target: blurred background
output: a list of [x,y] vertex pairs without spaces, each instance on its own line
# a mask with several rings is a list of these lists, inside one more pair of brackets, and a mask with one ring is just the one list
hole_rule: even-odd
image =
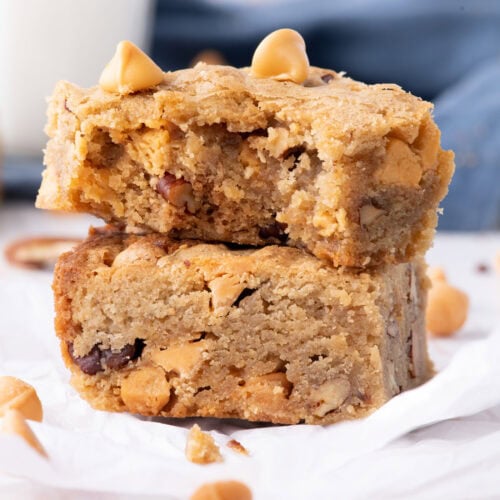
[[443,146],[455,150],[457,168],[439,225],[443,230],[500,230],[500,0],[408,0],[404,1],[368,0],[125,0],[0,0],[0,166],[4,205],[15,199],[33,203],[40,182],[46,101],[56,81],[66,79],[84,86],[95,85],[103,68],[113,54],[118,40],[129,39],[144,49],[166,71],[190,66],[197,59],[248,67],[256,45],[269,31],[288,26],[300,31],[305,38],[311,64],[346,72],[351,77],[368,82],[395,82],[416,95],[434,102],[436,120],[442,131]]

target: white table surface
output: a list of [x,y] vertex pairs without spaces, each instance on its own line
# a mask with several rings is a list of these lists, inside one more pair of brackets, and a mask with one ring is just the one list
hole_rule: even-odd
[[[438,422],[399,436],[391,442],[369,447],[335,468],[331,476],[330,491],[315,490],[314,498],[420,498],[424,499],[471,498],[500,498],[500,403],[470,415]],[[43,402],[49,386],[39,355],[25,346],[38,342],[46,350],[47,360],[57,356],[58,345],[51,326],[52,319],[51,272],[15,269],[3,258],[3,247],[15,239],[36,236],[85,236],[89,224],[100,225],[99,221],[87,216],[63,215],[39,211],[24,204],[11,204],[0,208],[0,374],[22,375],[38,388]],[[499,292],[494,260],[500,249],[500,234],[484,233],[450,234],[437,234],[434,247],[428,254],[429,264],[445,267],[449,281],[469,294],[471,305],[470,315],[464,328],[450,339],[430,339],[430,351],[438,370],[444,369],[461,349],[477,345],[490,336],[500,334],[498,330]],[[140,490],[127,492],[87,487],[77,482],[74,487],[62,482],[55,487],[50,481],[31,474],[31,464],[26,464],[26,473],[16,476],[0,473],[0,499],[9,498],[71,498],[186,498],[172,491],[170,495],[139,494]],[[46,421],[56,435],[59,427],[67,429],[68,420],[78,412],[90,411],[69,386],[63,390],[71,401],[66,410],[63,399],[45,408]],[[120,418],[140,433],[149,426],[159,426],[123,415],[113,415],[108,418]],[[214,478],[223,476],[224,464],[212,469],[192,469],[210,479],[210,470],[214,470]],[[271,498],[263,486],[253,485],[257,498]],[[34,426],[43,434],[45,444],[52,447],[43,431],[45,423]],[[487,264],[487,272],[478,272],[477,264]],[[306,493],[298,494],[292,498],[309,498]],[[252,460],[258,460],[257,456],[246,459],[250,469]],[[57,367],[57,373],[65,374],[61,363]],[[173,425],[163,424],[165,429],[175,429]],[[168,491],[162,483],[159,493]],[[484,391],[490,390],[485,379]],[[351,477],[359,477],[354,485]],[[427,405],[436,404],[431,399]]]

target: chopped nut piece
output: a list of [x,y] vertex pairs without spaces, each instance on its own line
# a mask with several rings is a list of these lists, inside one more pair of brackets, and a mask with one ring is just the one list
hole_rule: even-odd
[[4,415],[8,410],[14,409],[20,412],[25,418],[41,422],[43,417],[43,412],[41,403],[35,390],[32,386],[17,378],[9,376],[0,376],[0,417]]
[[252,494],[249,488],[244,484],[238,481],[219,481],[217,482],[205,484],[198,488],[190,498],[190,500],[252,500]]
[[339,378],[327,382],[315,391],[312,393],[312,400],[318,402],[318,407],[315,409],[314,414],[321,417],[325,415],[329,412],[335,410],[341,406],[350,394],[351,386],[348,380]]
[[202,353],[206,347],[206,340],[200,340],[202,341],[169,347],[168,349],[155,351],[152,355],[152,360],[166,371],[176,371],[182,376],[188,376],[199,361]]
[[367,226],[371,224],[374,220],[381,216],[385,212],[381,209],[377,208],[371,204],[367,204],[360,208],[360,224],[363,226]]
[[72,250],[74,246],[82,241],[79,239],[71,238],[49,237],[35,237],[16,241],[7,246],[4,252],[7,261],[13,265],[20,267],[35,269],[49,269],[53,268],[58,258],[61,254]]
[[194,463],[205,464],[224,461],[219,448],[210,434],[203,432],[196,423],[189,432],[187,440],[185,453],[188,460]]
[[104,69],[99,80],[99,84],[105,91],[122,94],[127,94],[153,87],[162,82],[164,77],[163,72],[145,53],[132,43],[128,41],[122,41],[118,45],[114,56]]
[[258,78],[272,78],[278,80],[288,80],[300,84],[306,80],[309,70],[309,64],[304,40],[298,32],[290,29],[281,29],[271,33],[262,40],[256,49],[252,60],[251,71],[252,75]]
[[387,144],[385,157],[382,164],[375,173],[375,178],[380,182],[386,184],[394,184],[409,187],[417,187],[420,181],[422,173],[419,157],[414,153],[406,143],[398,139],[392,138]]
[[249,455],[249,453],[247,449],[238,441],[234,439],[230,439],[232,440],[228,441],[227,446],[236,452],[245,455]]
[[426,327],[428,331],[437,336],[449,336],[461,328],[467,318],[469,301],[467,295],[458,289],[443,281],[434,281],[428,295],[426,315]]
[[166,378],[164,370],[159,367],[144,367],[130,373],[126,379],[122,382],[121,391],[121,397],[130,412],[145,415],[157,415],[160,411],[169,401],[171,387]]
[[5,414],[1,423],[0,424],[0,432],[7,434],[17,435],[23,438],[26,442],[29,445],[41,455],[46,457],[48,455],[25,420],[22,413],[15,409],[9,409]]
[[163,197],[166,200],[177,208],[185,208],[188,212],[192,214],[196,213],[199,208],[200,204],[194,197],[192,185],[182,178],[178,179],[174,176],[167,173],[158,181],[157,190]]

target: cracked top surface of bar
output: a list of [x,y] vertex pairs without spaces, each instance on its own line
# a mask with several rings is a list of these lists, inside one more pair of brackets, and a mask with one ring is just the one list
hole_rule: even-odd
[[84,89],[67,82],[59,82],[49,103],[47,132],[50,137],[45,156],[46,169],[37,202],[39,208],[89,212],[133,232],[160,232],[179,237],[257,245],[280,243],[304,248],[336,265],[366,266],[407,261],[429,248],[437,221],[437,210],[454,170],[453,154],[440,149],[440,133],[431,117],[432,105],[391,84],[366,85],[329,70],[311,67],[304,85],[250,76],[248,69],[199,64],[195,68],[166,73],[163,82],[152,89],[121,97],[98,88]]

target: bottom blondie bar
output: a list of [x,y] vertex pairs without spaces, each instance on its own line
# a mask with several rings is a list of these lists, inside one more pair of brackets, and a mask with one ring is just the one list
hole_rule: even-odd
[[301,422],[323,424],[367,415],[396,394],[420,384],[430,377],[432,370],[427,354],[424,324],[424,313],[427,284],[423,262],[390,266],[368,273],[337,269],[299,249],[275,246],[253,249],[187,241],[174,241],[160,235],[135,236],[116,233],[96,235],[60,258],[55,273],[56,331],[61,340],[63,356],[72,373],[72,384],[94,408],[170,417],[202,416],[225,417],[289,424]]

